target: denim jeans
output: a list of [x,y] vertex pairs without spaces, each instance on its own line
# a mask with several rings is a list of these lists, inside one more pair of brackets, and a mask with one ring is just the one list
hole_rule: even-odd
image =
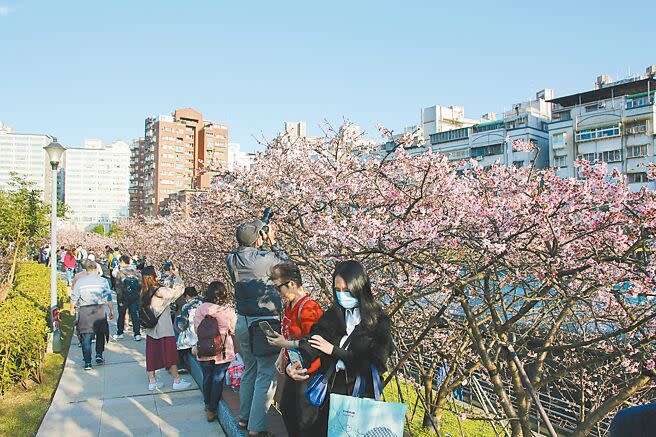
[[203,371],[203,392],[205,404],[208,410],[215,412],[217,411],[218,404],[221,399],[224,385],[225,385],[225,375],[230,363],[217,364],[212,361],[199,361]]
[[[84,333],[80,335],[82,340],[82,349],[83,357],[85,364],[91,363],[92,359],[91,357],[92,339],[94,335],[93,333]],[[96,354],[102,355],[104,351],[105,341],[105,337],[102,333],[96,336]]]
[[118,335],[123,334],[125,325],[125,315],[127,311],[129,314],[133,330],[133,335],[140,335],[140,321],[138,313],[138,302],[136,301],[129,304],[122,300],[118,302],[118,308],[117,331]]
[[[273,401],[277,384],[277,372],[274,367],[278,354],[267,356],[254,356],[251,351],[249,337],[248,323],[246,317],[239,315],[237,321],[235,331],[236,337],[240,344],[245,366],[240,387],[240,402],[239,419],[248,420],[248,430],[254,432],[263,432],[267,430],[267,415]],[[248,320],[254,323],[253,318],[249,317]]]
[[75,269],[67,268],[66,270],[67,282],[70,287],[72,285],[75,273]]

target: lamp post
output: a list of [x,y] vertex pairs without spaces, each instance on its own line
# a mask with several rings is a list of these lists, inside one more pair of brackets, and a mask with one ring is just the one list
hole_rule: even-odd
[[59,319],[57,293],[57,266],[58,262],[56,254],[57,240],[57,172],[62,157],[66,149],[55,140],[43,148],[47,152],[51,167],[52,182],[51,205],[51,233],[50,256],[50,266],[51,270],[50,281],[50,315],[52,335],[52,352],[60,352],[62,348],[62,342],[61,333],[59,327]]

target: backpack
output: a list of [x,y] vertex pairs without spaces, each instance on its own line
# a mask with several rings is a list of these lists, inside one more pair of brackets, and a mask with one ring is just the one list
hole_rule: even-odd
[[216,319],[208,315],[201,322],[196,330],[197,338],[198,336],[197,349],[198,357],[211,357],[219,355],[221,352],[225,360],[225,336],[223,340],[220,334],[218,322]]
[[117,266],[118,266],[120,262],[120,258],[114,257],[110,262],[110,267],[112,270]]
[[139,297],[141,286],[137,277],[133,275],[129,275],[131,276],[126,276],[123,280],[123,298],[127,303],[131,303],[137,301]]
[[[158,322],[159,316],[156,315],[150,305],[145,305],[140,301],[138,312],[139,317],[141,325],[142,326],[147,329],[152,329],[156,327]],[[157,290],[156,290],[151,294],[151,298],[155,294]]]

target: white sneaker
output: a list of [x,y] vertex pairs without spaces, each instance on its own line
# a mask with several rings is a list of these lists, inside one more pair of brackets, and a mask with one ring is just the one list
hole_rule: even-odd
[[180,379],[178,383],[174,382],[172,385],[173,390],[182,390],[190,388],[192,384],[181,378]]
[[149,382],[148,388],[150,392],[156,389],[161,389],[164,385],[163,383],[157,380],[154,382]]
[[135,335],[134,337],[134,341],[138,341],[137,342],[142,340],[142,337],[139,335]]
[[125,335],[123,334],[116,334],[112,335],[112,337],[114,340],[121,340],[125,338]]

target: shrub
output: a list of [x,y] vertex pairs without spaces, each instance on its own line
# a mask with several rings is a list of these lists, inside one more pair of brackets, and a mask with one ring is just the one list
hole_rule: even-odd
[[[41,368],[46,349],[47,335],[49,331],[48,320],[50,303],[49,268],[31,261],[21,262],[15,279],[14,286],[8,297],[0,306],[0,393],[4,393],[11,385],[18,383],[25,383],[29,378],[41,382]],[[67,294],[65,284],[59,280],[58,292],[60,302]]]

